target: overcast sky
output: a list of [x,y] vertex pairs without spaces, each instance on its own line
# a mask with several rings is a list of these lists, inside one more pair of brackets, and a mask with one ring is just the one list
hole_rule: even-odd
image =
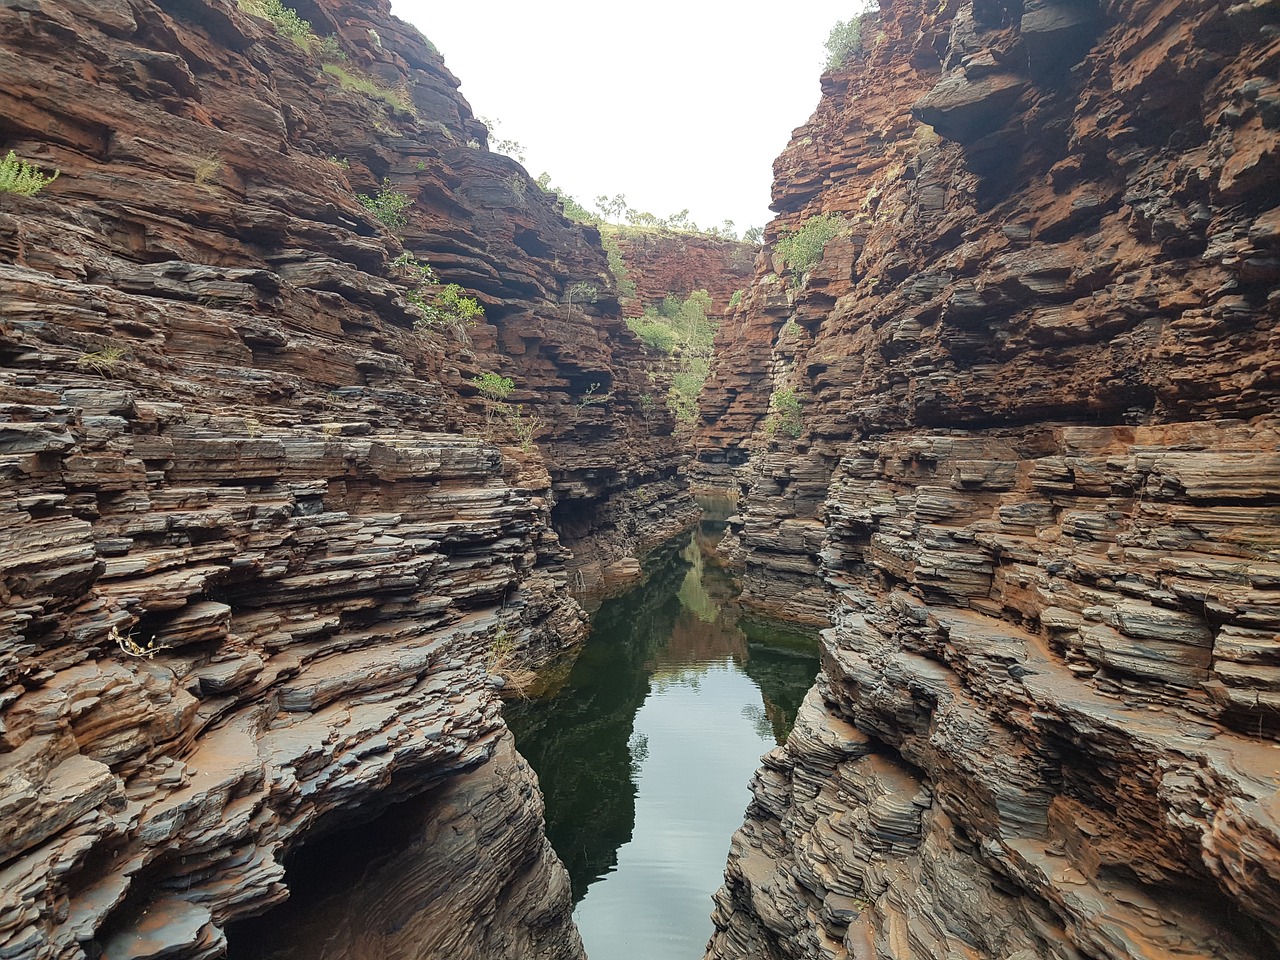
[[861,11],[862,0],[810,0],[798,3],[747,3],[718,0],[654,0],[622,6],[596,1],[541,2],[494,0],[448,4],[429,0],[393,0],[393,13],[414,24],[439,48],[476,115],[501,121],[495,136],[521,142],[530,174],[551,173],[552,181],[591,208],[596,195],[624,193],[632,206],[664,217],[687,207],[696,223],[705,228],[732,219],[738,231],[767,222],[773,160],[817,105],[825,41],[832,25]]

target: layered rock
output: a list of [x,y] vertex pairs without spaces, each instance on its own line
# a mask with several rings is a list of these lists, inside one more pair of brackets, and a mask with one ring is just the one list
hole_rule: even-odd
[[[0,598],[0,953],[7,957],[215,957],[227,923],[283,900],[283,854],[317,832],[461,781],[527,793],[523,770],[493,759],[503,739],[495,669],[509,651],[536,662],[576,642],[583,630],[570,563],[604,565],[684,524],[691,511],[663,416],[641,416],[642,354],[607,294],[589,306],[564,302],[574,282],[609,283],[598,236],[567,221],[512,160],[493,154],[437,52],[380,0],[300,2],[297,9],[344,52],[323,71],[316,42],[295,42],[227,0],[173,3],[37,0],[0,9],[0,136],[5,147],[61,176],[37,196],[0,195],[0,472]],[[532,916],[465,919],[451,935],[493,945],[489,956],[528,956],[521,923],[550,931],[544,956],[579,956],[561,870],[540,842],[519,850],[524,880],[503,869],[475,872],[460,855],[431,873],[437,888],[489,903],[511,883],[549,892]],[[402,255],[427,262],[484,304],[484,322],[420,328]],[[404,225],[390,230],[359,199],[386,184],[413,200]],[[489,371],[515,380],[510,407],[486,407],[472,378]],[[531,836],[524,816],[498,805],[515,838]],[[580,402],[607,391],[607,405]]]
[[635,286],[635,294],[623,304],[623,314],[638,318],[646,307],[657,306],[669,294],[685,299],[695,290],[706,290],[712,299],[711,315],[720,316],[728,309],[735,293],[745,290],[752,280],[758,248],[749,244],[704,234],[641,228],[605,227],[611,243],[615,244],[626,266],[627,277]]
[[[1280,524],[1276,238],[1280,9],[1270,3],[894,3],[883,5],[877,40],[862,58],[823,80],[824,101],[776,166],[774,237],[820,212],[844,215],[847,227],[806,277],[761,275],[736,321],[742,349],[715,371],[704,409],[758,429],[747,443],[708,423],[698,438],[699,469],[713,475],[748,457],[736,530],[749,592],[770,612],[807,617],[828,606],[823,673],[788,744],[765,759],[744,828],[735,838],[708,957],[1234,958],[1259,960],[1280,950],[1280,809],[1276,806]],[[792,439],[769,414],[768,395],[777,388],[795,390],[803,422]]]

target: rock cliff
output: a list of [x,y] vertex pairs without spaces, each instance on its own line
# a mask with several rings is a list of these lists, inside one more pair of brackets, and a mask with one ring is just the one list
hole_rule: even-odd
[[657,306],[668,294],[684,298],[696,290],[705,289],[712,298],[711,314],[718,317],[726,311],[735,293],[746,288],[751,282],[758,248],[752,245],[710,235],[653,229],[605,227],[625,263],[628,277],[636,287],[635,295],[623,303],[623,314],[638,318],[646,306]]
[[[744,500],[734,526],[751,598],[769,612],[834,624],[824,633],[824,669],[787,744],[765,758],[719,894],[709,958],[937,958],[1109,960],[1167,957],[1261,960],[1280,951],[1280,611],[1280,410],[1280,82],[1280,4],[1199,0],[947,0],[891,0],[865,29],[866,50],[823,82],[823,101],[777,163],[771,241],[822,213],[844,218],[819,263],[800,276],[779,258],[764,267],[726,333],[696,439],[699,476],[725,484],[738,464]],[[783,421],[777,392],[793,391],[800,411]]]
[[[619,317],[598,235],[569,222],[513,160],[494,154],[437,52],[380,0],[300,0],[297,10],[321,37],[296,38],[227,0],[20,0],[0,8],[0,146],[61,175],[38,196],[0,195],[0,527],[0,956],[215,957],[227,924],[284,899],[282,857],[310,837],[403,799],[450,790],[526,796],[528,771],[506,751],[495,676],[509,657],[536,662],[578,641],[584,622],[568,591],[689,522],[667,417],[641,414],[642,351]],[[456,856],[433,871],[423,895],[448,889],[479,908],[451,934],[491,946],[486,956],[581,956],[561,868],[542,841],[528,847],[530,805],[493,799],[481,829],[531,854],[483,872]],[[480,324],[414,325],[422,316],[417,261],[481,301]],[[508,404],[486,401],[472,380],[490,372],[514,381]],[[369,208],[386,188],[411,200],[401,225]],[[571,303],[572,284],[595,283],[605,292],[592,304]]]

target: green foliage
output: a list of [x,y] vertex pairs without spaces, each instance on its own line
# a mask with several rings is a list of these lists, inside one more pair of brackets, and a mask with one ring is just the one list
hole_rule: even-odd
[[294,9],[285,5],[281,0],[239,0],[238,5],[243,11],[270,21],[279,33],[304,45],[314,37],[310,22],[300,17]]
[[538,187],[545,192],[551,193],[559,199],[562,205],[564,214],[569,219],[582,224],[599,225],[603,222],[601,218],[589,211],[565,191],[551,184],[551,175],[544,171],[535,181]]
[[485,125],[489,132],[488,142],[491,150],[513,158],[522,164],[526,162],[525,146],[517,140],[497,136],[497,131],[502,121],[485,117],[476,117]]
[[358,194],[356,200],[372,213],[374,217],[388,227],[394,229],[401,228],[407,225],[405,211],[412,203],[410,197],[396,190],[388,178],[384,180],[377,195]]
[[10,150],[4,160],[0,162],[0,193],[15,193],[22,196],[32,196],[59,177],[60,171],[55,171],[52,176],[43,175],[38,168],[17,157],[14,151]]
[[736,309],[741,303],[745,294],[745,289],[738,289],[731,295],[729,302],[729,308]]
[[803,431],[802,408],[801,403],[794,390],[789,388],[775,388],[770,399],[770,413],[765,424],[765,433],[771,436],[779,430],[792,438],[798,438]]
[[825,44],[827,55],[824,65],[826,71],[835,70],[842,66],[862,49],[862,23],[860,18],[856,17],[846,21],[838,21],[833,25]]
[[756,246],[763,246],[764,229],[759,226],[753,226],[744,231],[742,238],[742,242]]
[[541,418],[535,415],[525,416],[523,405],[511,405],[507,404],[506,417],[508,424],[514,433],[524,453],[528,455],[533,453],[536,446],[534,441],[537,435],[545,425]]
[[415,329],[422,330],[449,327],[461,330],[478,322],[484,315],[483,308],[476,299],[465,295],[462,286],[452,282],[433,294],[420,290],[412,291],[405,296],[417,309],[421,316],[415,323]]
[[677,365],[667,397],[668,406],[678,421],[685,425],[694,423],[697,413],[697,398],[709,374],[716,324],[706,316],[713,303],[706,290],[697,290],[683,300],[673,295],[667,295],[658,308],[648,307],[641,318],[627,319],[627,326],[650,351],[675,357]]
[[477,387],[482,396],[488,399],[496,401],[505,401],[510,395],[514,388],[514,383],[512,379],[504,377],[492,372],[486,372],[481,375],[473,378],[471,382]]
[[650,312],[639,318],[628,318],[626,324],[649,351],[670,355],[674,353],[679,342],[676,333],[666,321],[660,320]]
[[347,54],[340,45],[337,35],[331,34],[319,39],[317,54],[323,63],[346,63],[350,60]]
[[636,285],[631,279],[615,233],[602,231],[602,243],[607,255],[609,269],[615,280],[617,293],[622,300],[636,297]]
[[412,102],[405,91],[386,87],[359,71],[352,65],[342,65],[338,63],[323,63],[322,68],[323,72],[337,80],[344,89],[380,99],[395,108],[410,113],[415,113]]
[[460,330],[477,322],[484,314],[483,308],[475,298],[465,296],[463,287],[453,282],[437,289],[439,278],[431,266],[414,258],[406,251],[388,264],[397,275],[410,281],[412,286],[403,296],[420,315],[414,326],[420,330],[450,327]]
[[780,255],[795,274],[803,274],[821,261],[827,243],[845,230],[845,221],[839,215],[823,214],[806,219],[799,230],[786,232],[776,241],[775,252]]

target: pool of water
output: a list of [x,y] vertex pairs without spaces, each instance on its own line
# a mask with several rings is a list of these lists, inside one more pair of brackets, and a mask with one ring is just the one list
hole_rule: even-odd
[[590,960],[699,960],[711,933],[711,895],[721,884],[730,838],[741,822],[749,798],[747,784],[762,754],[784,739],[818,667],[816,638],[786,633],[746,619],[736,604],[737,582],[714,551],[723,529],[723,520],[705,518],[700,527],[650,560],[646,583],[622,598],[606,603],[593,618],[593,630],[566,683],[552,697],[510,705],[507,716],[518,746],[539,775],[546,802],[548,836],[570,871],[579,926]]

